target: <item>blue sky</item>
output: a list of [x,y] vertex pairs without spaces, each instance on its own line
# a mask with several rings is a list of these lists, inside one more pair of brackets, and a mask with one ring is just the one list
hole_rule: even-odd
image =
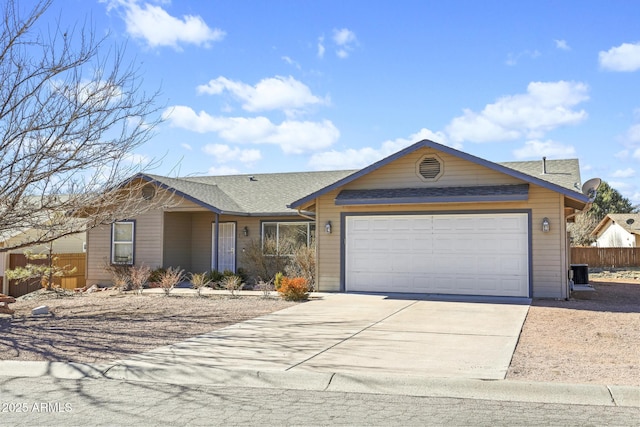
[[135,152],[134,161],[163,160],[152,172],[176,175],[249,173],[360,168],[425,137],[495,162],[547,158],[580,158],[583,181],[600,176],[638,205],[640,200],[640,1],[585,1],[342,1],[57,0],[41,24],[52,25],[58,17],[65,24],[91,19],[98,34],[110,33],[110,42],[127,45],[127,55],[138,66],[147,90],[162,89],[158,100],[163,121],[152,140]]

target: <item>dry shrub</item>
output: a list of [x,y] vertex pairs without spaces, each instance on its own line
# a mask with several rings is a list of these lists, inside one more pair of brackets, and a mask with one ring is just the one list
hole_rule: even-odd
[[222,280],[222,286],[231,293],[231,297],[237,297],[236,292],[241,290],[244,285],[240,276],[234,275],[227,275]]
[[211,280],[208,279],[208,273],[191,273],[189,279],[191,283],[193,288],[197,289],[197,295],[200,297],[203,289],[211,284]]
[[294,249],[293,254],[285,270],[288,276],[293,277],[304,277],[306,280],[310,291],[313,291],[315,284],[316,256],[315,245],[308,246],[304,245],[299,245]]
[[129,290],[131,283],[131,273],[130,271],[131,267],[127,265],[111,264],[109,262],[105,261],[103,268],[108,272],[111,277],[111,281],[114,288],[121,292],[124,291]]
[[138,294],[141,294],[145,284],[147,283],[151,274],[151,268],[143,264],[137,267],[131,267],[129,271],[129,278],[132,290],[137,291]]
[[278,291],[282,297],[284,299],[288,301],[303,301],[308,299],[309,293],[309,286],[307,280],[303,277],[292,277],[294,278],[283,277],[280,284]]
[[164,292],[167,297],[175,287],[175,286],[183,280],[184,276],[184,270],[179,267],[169,267],[160,275],[159,282],[160,286]]

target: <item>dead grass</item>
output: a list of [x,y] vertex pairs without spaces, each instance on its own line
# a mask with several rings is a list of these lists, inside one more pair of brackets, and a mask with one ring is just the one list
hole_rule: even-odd
[[590,383],[640,386],[640,281],[625,279],[599,279],[591,282],[596,291],[588,295],[589,299],[573,299],[569,301],[552,301],[542,300],[534,301],[530,309],[507,375],[507,379],[572,383]]

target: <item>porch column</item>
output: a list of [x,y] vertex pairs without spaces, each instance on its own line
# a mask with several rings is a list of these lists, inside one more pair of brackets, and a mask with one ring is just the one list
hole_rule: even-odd
[[215,236],[213,248],[214,253],[213,254],[213,259],[214,269],[218,271],[219,262],[218,258],[219,248],[219,214],[215,212],[215,219],[214,226]]

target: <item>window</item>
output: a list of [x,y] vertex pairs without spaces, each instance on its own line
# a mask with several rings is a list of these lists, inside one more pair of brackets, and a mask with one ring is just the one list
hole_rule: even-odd
[[120,221],[112,224],[112,237],[111,260],[112,264],[119,264],[134,265],[134,239],[135,223],[132,221]]
[[314,243],[315,237],[315,222],[299,222],[264,222],[262,225],[262,243],[263,253],[269,254],[292,255],[295,249],[301,245],[308,246]]

